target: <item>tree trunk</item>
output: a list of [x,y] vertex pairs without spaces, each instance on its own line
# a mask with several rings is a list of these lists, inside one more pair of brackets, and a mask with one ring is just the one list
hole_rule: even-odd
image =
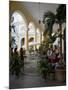
[[64,29],[64,59],[66,63],[66,29]]
[[62,56],[62,24],[60,22],[59,26],[60,32],[60,53]]

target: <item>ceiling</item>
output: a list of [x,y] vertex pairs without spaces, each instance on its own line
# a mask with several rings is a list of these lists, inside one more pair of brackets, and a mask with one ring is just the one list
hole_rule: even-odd
[[53,4],[43,3],[39,3],[35,2],[37,3],[33,2],[21,2],[21,4],[25,6],[31,15],[37,20],[41,19],[42,21],[43,19],[44,12],[51,11],[55,13],[56,13],[56,8],[60,5],[58,4]]

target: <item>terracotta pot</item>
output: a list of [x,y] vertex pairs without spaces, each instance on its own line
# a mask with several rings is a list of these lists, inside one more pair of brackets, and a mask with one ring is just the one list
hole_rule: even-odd
[[61,82],[64,82],[66,79],[66,70],[64,69],[56,69],[55,72],[55,79]]

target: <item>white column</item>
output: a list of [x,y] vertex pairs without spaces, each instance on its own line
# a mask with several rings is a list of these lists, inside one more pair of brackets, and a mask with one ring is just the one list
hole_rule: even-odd
[[40,30],[40,45],[42,41],[42,32]]
[[25,47],[28,52],[28,30],[26,30],[25,39]]
[[[36,27],[35,30],[34,42],[37,42],[37,36]],[[36,45],[34,45],[34,51],[36,49]]]

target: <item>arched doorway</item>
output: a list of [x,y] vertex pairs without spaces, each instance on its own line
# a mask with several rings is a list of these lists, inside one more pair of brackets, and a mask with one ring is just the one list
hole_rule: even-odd
[[[12,17],[11,28],[12,26],[11,31],[11,36],[14,40],[14,43],[12,43],[12,47],[15,48],[17,45],[18,51],[22,46],[23,44],[21,42],[22,38],[26,38],[25,37],[25,36],[27,28],[27,23],[25,18],[23,14],[19,11],[16,11],[12,14],[11,19]],[[24,39],[24,40],[25,40],[26,39]],[[13,41],[12,40],[12,42],[13,42]],[[25,44],[25,41],[24,42]]]
[[34,23],[32,22],[30,22],[28,27],[29,29],[28,33],[29,37],[30,38],[28,39],[33,38],[32,42],[29,42],[29,48],[32,47],[34,51],[35,49],[35,45],[34,45],[36,41],[36,28]]

